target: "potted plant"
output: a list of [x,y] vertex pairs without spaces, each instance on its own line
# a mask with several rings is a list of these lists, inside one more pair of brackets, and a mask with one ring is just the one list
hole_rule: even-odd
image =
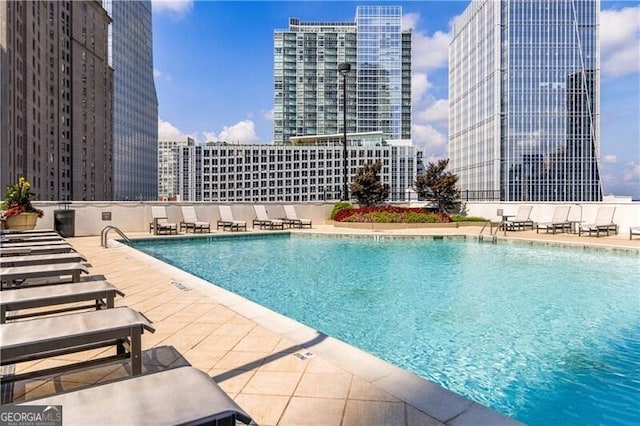
[[3,201],[0,205],[0,221],[2,221],[3,227],[8,229],[25,230],[34,229],[38,218],[43,216],[43,211],[34,207],[31,203],[35,195],[30,189],[30,184],[24,177],[20,177],[18,183],[12,185],[8,185]]

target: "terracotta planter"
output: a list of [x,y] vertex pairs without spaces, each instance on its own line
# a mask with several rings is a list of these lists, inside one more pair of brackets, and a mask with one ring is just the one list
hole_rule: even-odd
[[12,216],[7,218],[5,222],[6,229],[21,230],[31,230],[35,228],[37,221],[38,217],[38,213],[24,212],[17,215]]

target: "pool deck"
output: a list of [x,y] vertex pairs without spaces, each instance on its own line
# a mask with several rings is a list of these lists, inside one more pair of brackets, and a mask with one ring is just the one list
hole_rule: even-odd
[[[127,295],[116,300],[116,306],[127,306],[139,310],[154,323],[156,333],[142,335],[145,371],[189,363],[208,373],[260,425],[476,425],[509,425],[517,422],[326,335],[112,240],[108,249],[100,248],[100,237],[68,238],[73,246],[88,259],[93,274],[101,274]],[[13,390],[14,403],[127,375],[124,364],[111,365],[42,379],[17,382]],[[533,231],[499,233],[499,240],[581,246],[640,253],[640,238],[630,241],[628,235],[593,237],[562,234],[537,234]],[[334,234],[413,235],[464,235],[476,239],[480,229],[475,227],[378,230],[347,229],[321,224],[313,229],[292,232]],[[22,364],[17,372],[60,365],[71,360],[85,360],[103,354],[106,350],[93,350],[79,354]],[[129,237],[150,237],[145,233],[137,233]]]

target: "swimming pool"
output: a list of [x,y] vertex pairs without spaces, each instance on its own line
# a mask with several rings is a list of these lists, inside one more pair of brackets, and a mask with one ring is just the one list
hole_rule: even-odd
[[236,237],[133,242],[133,246],[167,262],[446,387],[451,390],[529,424],[637,424],[640,412],[637,401],[640,394],[640,295],[637,283],[639,256],[514,244],[481,244],[459,240],[436,241],[417,239],[307,237],[294,235]]

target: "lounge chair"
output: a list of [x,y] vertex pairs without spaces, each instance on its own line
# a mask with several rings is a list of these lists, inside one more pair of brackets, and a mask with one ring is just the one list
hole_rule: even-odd
[[0,334],[3,338],[0,342],[0,365],[8,365],[85,351],[98,348],[116,346],[116,354],[41,370],[36,370],[19,374],[2,376],[0,380],[3,383],[55,374],[83,367],[108,363],[125,358],[131,360],[131,375],[137,375],[142,373],[141,344],[141,336],[145,330],[152,332],[156,331],[149,320],[140,313],[127,307],[115,307],[117,308],[75,313],[0,324]]
[[[124,294],[107,281],[93,281],[80,284],[75,283],[44,287],[31,287],[0,291],[0,324],[4,324],[8,320],[15,320],[51,314],[92,308],[93,309],[113,308],[115,296]],[[38,308],[50,307],[66,304],[76,304],[70,307],[44,310]],[[7,312],[18,311],[22,311],[18,314],[7,317]],[[88,305],[78,305],[78,302],[93,301]],[[39,309],[34,312],[23,312],[30,309]]]
[[5,267],[26,266],[37,265],[61,263],[65,263],[86,261],[86,258],[82,254],[75,252],[71,252],[67,253],[45,254],[26,256],[23,255],[19,256],[8,256],[0,257],[0,267],[4,268]]
[[218,231],[221,227],[224,230],[228,229],[231,231],[238,231],[242,229],[246,231],[246,221],[234,220],[231,208],[230,206],[221,205],[218,206],[220,214],[220,218],[217,222],[217,227]]
[[281,219],[290,227],[295,227],[300,228],[307,227],[312,228],[312,219],[298,218],[295,209],[293,205],[285,205],[284,208],[286,218]]
[[536,226],[536,234],[542,229],[546,231],[547,234],[550,230],[554,235],[557,231],[564,232],[569,231],[571,227],[568,217],[570,210],[570,206],[556,206],[551,221],[547,222],[538,223]]
[[284,221],[280,219],[269,219],[267,211],[264,205],[254,205],[254,209],[257,217],[253,221],[253,227],[255,228],[257,224],[262,230],[267,228],[272,230],[277,228],[284,229]]
[[252,423],[252,418],[227,395],[207,374],[194,367],[185,366],[118,380],[28,401],[16,405],[23,406],[36,405],[44,407],[53,406],[63,406],[63,418],[65,424],[152,424],[198,425],[202,424],[221,425],[235,425],[237,421],[247,424]]
[[579,236],[587,232],[590,237],[594,232],[598,238],[601,232],[605,232],[608,237],[611,230],[616,236],[618,232],[618,228],[617,224],[613,223],[613,218],[615,213],[616,207],[600,207],[597,212],[596,217],[593,223],[581,224],[579,227]]
[[63,240],[63,237],[58,234],[59,233],[53,233],[30,234],[4,234],[0,236],[0,240],[2,243],[19,242],[25,242],[48,241],[56,241]]
[[180,231],[188,232],[190,228],[194,234],[196,231],[203,232],[205,231],[210,232],[210,222],[198,221],[198,220],[194,206],[181,206],[182,213],[183,219],[180,223]]
[[533,206],[526,206],[524,205],[519,207],[517,212],[513,219],[506,220],[503,224],[505,229],[513,231],[518,230],[525,230],[528,228],[533,229],[533,222],[530,218],[530,214]]
[[39,246],[60,245],[68,245],[67,241],[63,239],[52,241],[31,241],[9,242],[1,242],[0,247],[4,248],[19,247],[35,247]]
[[21,285],[28,285],[30,279],[45,278],[56,278],[56,282],[69,282],[69,280],[61,281],[61,277],[69,276],[72,282],[79,282],[81,273],[89,273],[88,269],[84,264],[77,263],[69,263],[42,265],[23,266],[0,268],[0,275],[2,282],[2,288],[12,288],[16,283],[21,282]]
[[178,234],[178,226],[176,223],[172,223],[168,222],[168,218],[164,206],[151,206],[152,222],[150,222],[149,233],[153,232],[155,234],[160,234],[164,233],[171,234]]
[[632,237],[635,235],[640,235],[640,226],[629,227],[629,239],[632,240]]
[[46,254],[67,253],[74,252],[73,246],[66,244],[56,244],[54,245],[24,246],[18,247],[0,247],[0,257],[21,255],[22,256],[37,255]]

